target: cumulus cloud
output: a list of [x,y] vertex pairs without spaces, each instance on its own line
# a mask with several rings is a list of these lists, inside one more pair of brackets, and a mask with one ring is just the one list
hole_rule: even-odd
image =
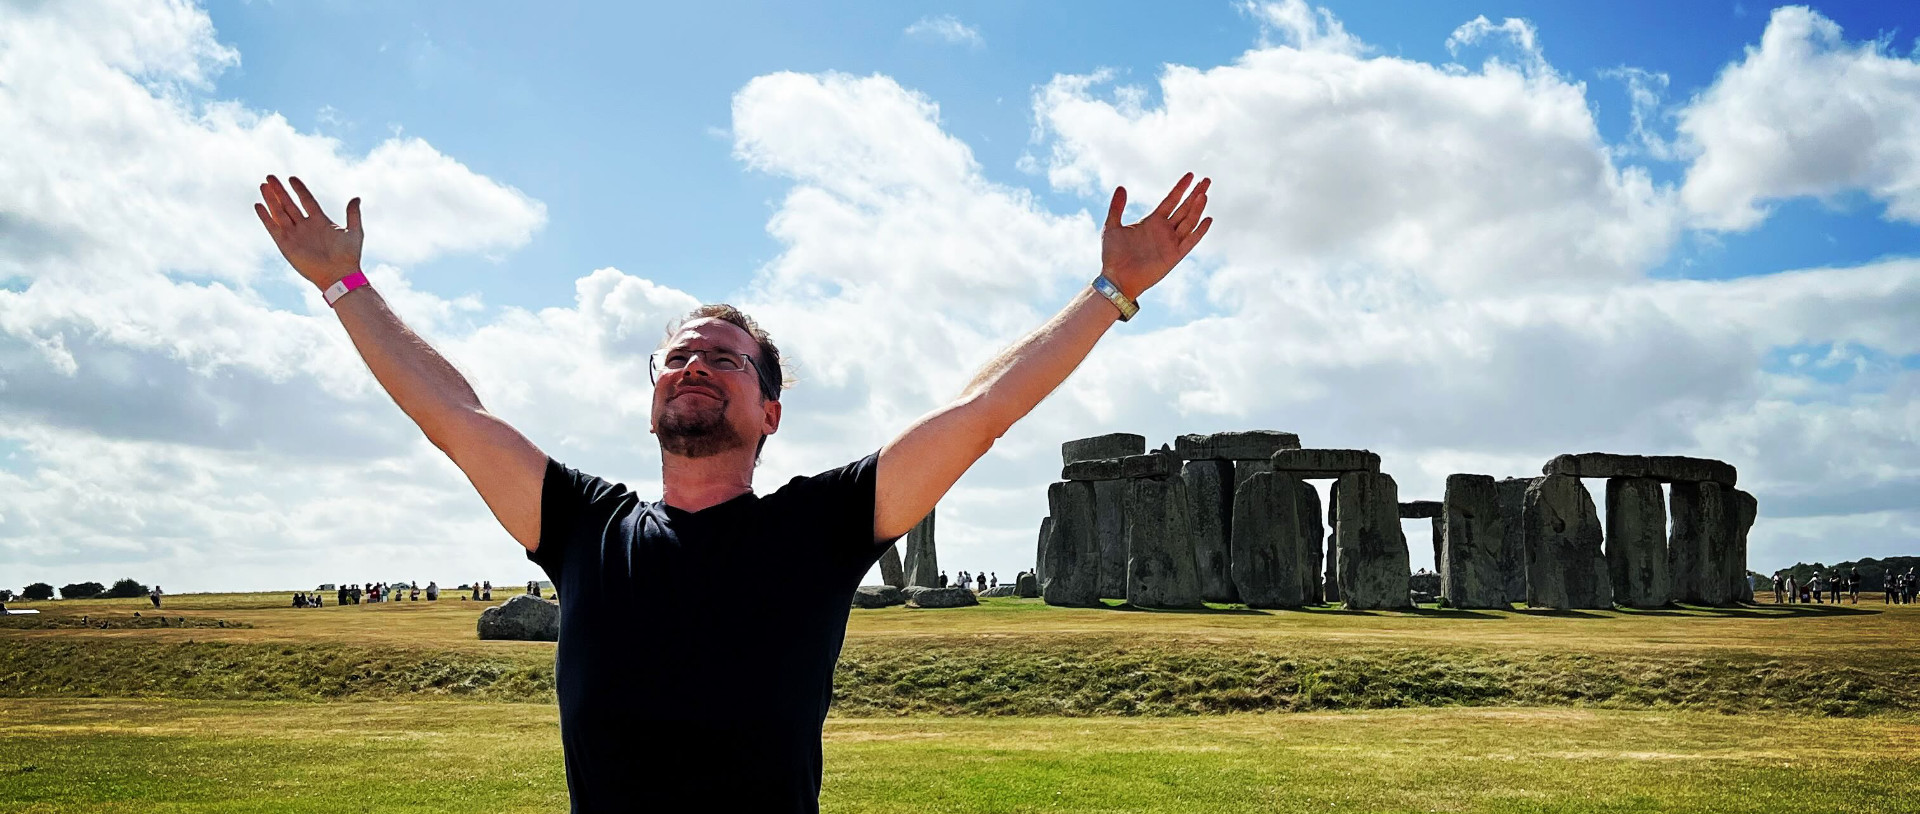
[[1806,7],[1790,6],[1774,10],[1759,44],[1747,47],[1744,59],[1725,68],[1713,84],[1679,112],[1678,132],[1685,146],[1697,156],[1687,173],[1681,196],[1696,223],[1703,228],[1734,231],[1751,229],[1766,218],[1768,202],[1798,197],[1827,197],[1858,188],[1885,205],[1885,218],[1920,224],[1920,60],[1896,56],[1880,41],[1848,42],[1839,25]]
[[978,48],[986,43],[977,28],[967,25],[954,15],[943,15],[923,17],[905,28],[903,33],[907,36]]

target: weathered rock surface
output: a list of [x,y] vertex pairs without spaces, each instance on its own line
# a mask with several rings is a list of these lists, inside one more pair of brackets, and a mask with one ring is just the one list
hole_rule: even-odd
[[1015,596],[1022,598],[1035,598],[1039,597],[1038,579],[1034,573],[1027,573],[1019,576],[1016,581],[1015,588]]
[[905,580],[909,586],[933,587],[938,585],[939,571],[935,546],[935,522],[936,510],[929,510],[928,514],[910,530],[903,539]]
[[906,600],[906,595],[900,587],[884,585],[867,585],[857,588],[852,600],[852,607],[867,609],[882,608],[903,604]]
[[979,601],[971,589],[957,586],[942,588],[928,588],[915,586],[905,589],[906,606],[912,608],[947,608],[979,605]]
[[1615,603],[1626,607],[1651,608],[1667,605],[1673,595],[1667,567],[1667,508],[1660,481],[1650,478],[1609,478],[1606,487],[1605,549]]
[[1400,609],[1412,607],[1409,595],[1410,558],[1398,514],[1397,484],[1391,476],[1374,472],[1349,472],[1338,477],[1335,533],[1338,543],[1339,593],[1347,609]]
[[1143,436],[1127,433],[1114,433],[1067,441],[1062,444],[1062,462],[1064,466],[1083,461],[1118,458],[1142,454],[1146,451],[1146,443]]
[[1258,473],[1239,486],[1233,498],[1233,557],[1230,574],[1242,601],[1252,608],[1293,608],[1307,604],[1308,558],[1305,549],[1303,511],[1317,513],[1317,506],[1309,506],[1299,493],[1302,488],[1312,489],[1303,482],[1283,473]]
[[1205,459],[1184,461],[1180,474],[1189,522],[1189,534],[1194,552],[1201,596],[1204,601],[1226,603],[1240,601],[1231,567],[1232,530],[1235,520],[1234,461]]
[[1126,594],[1126,561],[1125,510],[1126,482],[1114,480],[1094,482],[1094,530],[1098,551],[1096,589],[1099,596],[1105,598],[1124,599]]
[[1037,586],[1044,577],[1044,567],[1049,558],[1049,542],[1051,533],[1052,517],[1043,517],[1040,527],[1036,550],[1036,566],[1034,572]]
[[1165,608],[1201,608],[1198,574],[1186,516],[1186,503],[1181,482],[1176,478],[1143,478],[1128,481],[1126,500],[1126,532],[1128,556],[1127,602],[1138,607]]
[[1752,494],[1736,489],[1729,490],[1734,510],[1730,513],[1733,524],[1731,550],[1726,568],[1732,599],[1737,602],[1753,603],[1752,582],[1747,576],[1748,535],[1757,515],[1757,500]]
[[1715,482],[1730,487],[1737,484],[1737,469],[1731,465],[1719,460],[1679,456],[1640,456],[1592,452],[1588,453],[1558,455],[1543,466],[1543,474],[1550,475],[1556,474],[1587,478],[1650,478],[1666,483],[1693,482]]
[[1727,494],[1733,490],[1715,482],[1673,483],[1670,498],[1670,526],[1668,544],[1668,568],[1673,600],[1693,604],[1720,606],[1731,604],[1734,596],[1728,571],[1734,545],[1735,515]]
[[1605,609],[1613,606],[1611,580],[1602,547],[1602,530],[1593,499],[1578,478],[1564,475],[1546,476],[1528,486],[1523,509],[1528,579],[1527,598],[1528,606],[1561,609]]
[[897,544],[890,546],[883,554],[879,563],[884,584],[898,588],[904,588],[907,584],[902,561]]
[[1237,460],[1232,462],[1233,468],[1233,488],[1236,489],[1254,474],[1273,471],[1270,460]]
[[478,638],[485,640],[498,639],[532,641],[557,641],[560,624],[559,604],[525,594],[514,596],[501,605],[487,608],[480,615],[477,622]]
[[1404,519],[1438,518],[1443,516],[1443,501],[1416,500],[1399,503],[1399,518]]
[[1080,461],[1064,466],[1061,479],[1089,481],[1128,479],[1148,477],[1167,477],[1177,474],[1179,460],[1170,454],[1153,452],[1118,458]]
[[[1277,451],[1269,460],[1273,471],[1286,472],[1300,479],[1321,479],[1338,478],[1347,472],[1359,472],[1378,473],[1380,464],[1379,455],[1367,450],[1335,449],[1298,449]],[[1397,520],[1397,501],[1395,508]]]
[[1042,569],[1045,578],[1040,585],[1041,594],[1047,604],[1062,606],[1089,606],[1098,604],[1099,550],[1094,534],[1094,485],[1088,482],[1070,481],[1049,485],[1050,532],[1046,550],[1048,557]]
[[980,597],[1012,597],[1016,595],[1016,587],[1012,584],[1001,584],[996,586],[991,587],[986,591],[977,595]]
[[1341,602],[1338,577],[1337,518],[1338,480],[1329,486],[1326,510],[1326,537],[1324,547],[1324,560],[1322,569],[1321,592],[1322,600],[1327,603]]
[[[1322,601],[1321,572],[1323,554],[1321,550],[1325,528],[1321,519],[1321,503],[1317,492],[1310,483],[1300,480],[1297,495],[1299,506],[1300,537],[1305,553],[1305,570],[1302,575],[1303,589],[1307,604],[1317,604]],[[1293,477],[1276,473],[1275,477]]]
[[1522,478],[1505,478],[1497,482],[1499,512],[1504,531],[1500,560],[1500,570],[1505,582],[1505,596],[1508,602],[1524,602],[1527,592],[1523,513],[1526,491],[1534,479]]
[[1455,473],[1446,479],[1443,500],[1443,516],[1439,519],[1443,533],[1439,595],[1446,598],[1450,607],[1510,609],[1505,577],[1501,569],[1501,557],[1505,539],[1505,524],[1499,508],[1498,486],[1491,476]]
[[1178,457],[1188,460],[1218,459],[1223,460],[1266,460],[1277,451],[1300,448],[1299,437],[1295,433],[1274,431],[1239,431],[1201,435],[1195,434],[1182,435],[1175,439],[1174,450]]

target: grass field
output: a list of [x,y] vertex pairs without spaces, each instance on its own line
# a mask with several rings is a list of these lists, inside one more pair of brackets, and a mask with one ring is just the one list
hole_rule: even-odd
[[[1856,605],[1643,611],[1346,613],[1338,610],[1165,612],[1051,608],[1030,600],[989,600],[978,609],[854,611],[827,733],[828,779],[822,807],[836,811],[1918,811],[1920,800],[1920,607],[1881,605],[1877,596]],[[162,628],[144,599],[13,603],[45,612],[0,623],[0,811],[206,811],[559,810],[566,804],[551,688],[552,644],[477,641],[472,624],[483,605],[455,600],[293,610],[284,593],[169,596]]]

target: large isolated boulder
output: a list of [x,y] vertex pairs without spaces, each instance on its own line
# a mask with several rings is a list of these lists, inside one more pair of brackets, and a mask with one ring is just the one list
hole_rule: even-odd
[[[1336,479],[1348,472],[1358,472],[1379,473],[1380,460],[1377,454],[1367,450],[1337,449],[1295,449],[1276,452],[1269,460],[1271,471],[1286,472],[1300,479]],[[1397,501],[1395,508],[1397,520]]]
[[1398,514],[1397,484],[1390,475],[1371,472],[1349,472],[1338,477],[1335,532],[1338,544],[1339,592],[1345,607],[1349,609],[1404,609],[1412,607],[1409,591],[1411,573],[1410,558]]
[[1503,529],[1503,537],[1499,565],[1505,584],[1505,596],[1510,603],[1525,601],[1527,591],[1525,549],[1525,529],[1523,521],[1523,511],[1526,491],[1534,479],[1524,478],[1505,478],[1497,482],[1498,506]]
[[1737,469],[1731,465],[1718,460],[1680,456],[1644,456],[1595,453],[1558,455],[1543,466],[1543,475],[1564,475],[1586,478],[1650,478],[1666,483],[1695,482],[1715,482],[1730,487],[1737,484]]
[[1040,590],[1047,604],[1063,606],[1092,606],[1098,604],[1099,552],[1094,533],[1094,484],[1082,480],[1050,484],[1048,495],[1051,521]]
[[1096,592],[1101,598],[1124,599],[1126,592],[1126,573],[1125,500],[1127,488],[1125,481],[1109,480],[1093,482],[1094,506],[1094,523],[1093,530],[1097,547],[1097,561]]
[[1142,454],[1146,451],[1146,442],[1143,436],[1127,433],[1113,433],[1104,435],[1067,441],[1062,444],[1062,462],[1064,466],[1083,461],[1102,459],[1110,459]]
[[883,554],[879,562],[883,584],[897,588],[904,588],[908,584],[897,543],[890,546]]
[[1240,602],[1231,566],[1232,529],[1235,518],[1234,461],[1202,459],[1184,461],[1180,476],[1186,501],[1191,541],[1194,551],[1201,595],[1204,601],[1222,603]]
[[1747,574],[1748,536],[1751,528],[1757,517],[1757,499],[1751,494],[1738,489],[1729,489],[1734,509],[1729,515],[1732,522],[1730,559],[1726,566],[1732,600],[1738,602],[1753,603],[1752,583]]
[[1668,567],[1673,599],[1685,603],[1716,606],[1731,604],[1735,597],[1727,571],[1733,554],[1736,514],[1727,494],[1735,490],[1715,482],[1673,483],[1670,498],[1670,525],[1668,545]]
[[936,510],[929,510],[927,515],[916,524],[903,539],[905,580],[909,586],[933,587],[938,585],[939,570],[935,545]]
[[906,600],[905,592],[897,586],[884,585],[867,585],[858,587],[852,599],[852,607],[867,609],[882,608],[903,604]]
[[1500,561],[1505,539],[1504,521],[1499,509],[1498,487],[1491,475],[1453,474],[1446,479],[1442,505],[1442,554],[1439,560],[1440,594],[1451,607],[1511,609]]
[[1126,533],[1128,556],[1126,601],[1137,607],[1160,608],[1202,608],[1199,582],[1181,481],[1176,478],[1141,478],[1128,481],[1126,500]]
[[1673,596],[1667,567],[1667,509],[1661,483],[1653,478],[1608,478],[1606,488],[1605,548],[1615,603],[1626,607],[1651,608],[1667,605]]
[[1017,577],[1014,596],[1022,598],[1035,598],[1040,597],[1037,576],[1032,573],[1023,573]]
[[496,639],[532,641],[557,641],[560,624],[560,610],[557,603],[522,593],[509,599],[505,603],[483,610],[477,622],[478,638],[485,640]]
[[1610,575],[1602,546],[1602,530],[1595,504],[1579,478],[1555,474],[1535,481],[1526,492],[1523,514],[1525,528],[1529,606],[1559,609],[1611,609],[1613,600]]
[[1176,437],[1174,451],[1179,458],[1189,460],[1268,460],[1276,451],[1301,448],[1297,433],[1257,430],[1206,434],[1189,434]]
[[928,588],[915,586],[905,590],[906,606],[910,608],[947,608],[979,605],[977,597],[971,589],[958,586]]
[[1310,485],[1283,473],[1257,473],[1239,486],[1233,498],[1231,575],[1241,601],[1253,608],[1294,608],[1310,603],[1307,591],[1310,563],[1302,533],[1307,525],[1301,514],[1314,514],[1312,526],[1318,527],[1317,497],[1311,504],[1301,496],[1301,489],[1311,491]]

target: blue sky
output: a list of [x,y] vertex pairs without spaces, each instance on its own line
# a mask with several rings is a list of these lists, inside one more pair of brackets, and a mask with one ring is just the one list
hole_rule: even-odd
[[[1185,169],[1214,177],[1209,237],[1077,371],[957,484],[940,506],[942,564],[1006,575],[1029,566],[1061,440],[1124,430],[1164,444],[1178,434],[1261,428],[1298,432],[1308,446],[1377,450],[1405,499],[1437,499],[1450,472],[1529,476],[1555,454],[1593,450],[1725,458],[1759,500],[1752,566],[1913,552],[1920,533],[1920,17],[1913,3],[1356,3],[600,4],[76,0],[12,5],[0,19],[0,165],[0,572],[9,581],[138,578],[174,589],[299,587],[412,573],[458,583],[481,573],[506,584],[538,576],[457,471],[372,382],[331,312],[271,247],[249,207],[264,174],[301,174],[337,218],[348,196],[365,197],[368,273],[398,314],[460,368],[488,406],[563,463],[657,494],[660,457],[646,430],[646,358],[665,323],[697,302],[730,299],[761,318],[801,369],[755,482],[762,490],[861,456],[958,392],[979,365],[1058,309],[1098,268],[1098,218],[1113,185],[1128,185],[1138,215]],[[1426,564],[1424,531],[1411,524],[1413,563]]]

